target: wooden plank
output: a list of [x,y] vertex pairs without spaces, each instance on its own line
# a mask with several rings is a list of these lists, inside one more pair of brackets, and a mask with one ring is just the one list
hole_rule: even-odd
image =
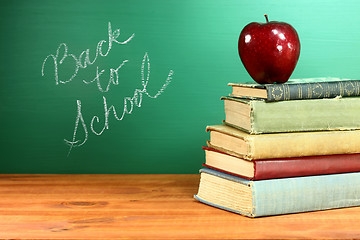
[[125,239],[240,239],[316,238],[329,239],[333,238],[352,239],[360,237],[360,207],[350,208],[252,219],[214,208],[198,202],[192,198],[196,194],[199,181],[199,175],[0,175],[0,239],[38,239],[42,238],[63,239],[106,239],[110,238]]

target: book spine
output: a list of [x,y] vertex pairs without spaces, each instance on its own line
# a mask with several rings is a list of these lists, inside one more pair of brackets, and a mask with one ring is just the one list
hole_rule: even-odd
[[355,130],[353,131],[334,131],[312,132],[285,133],[277,134],[269,134],[255,135],[252,139],[252,146],[251,159],[257,159],[284,158],[289,157],[316,156],[323,155],[360,153],[360,130]]
[[264,133],[289,132],[308,131],[337,130],[347,130],[360,129],[360,98],[356,97],[350,97],[352,98],[315,99],[304,101],[300,100],[276,102],[252,101],[252,127],[251,132],[255,134]]
[[267,101],[285,101],[290,100],[311,99],[328,98],[332,98],[338,96],[348,97],[355,96],[360,96],[360,81],[356,80],[351,81],[347,81],[325,82],[307,83],[295,84],[272,84],[266,85],[267,93]]
[[[316,156],[298,157],[289,158],[267,159],[264,160],[260,159],[252,161],[254,165],[254,177],[249,177],[241,175],[203,163],[202,166],[221,172],[249,180],[260,180],[295,177],[308,176],[345,173],[354,172],[360,172],[360,154],[337,154],[335,155]],[[235,157],[235,156],[229,154],[209,147],[203,147],[204,150],[209,151],[213,151],[218,153]],[[239,161],[248,161],[243,159],[239,158]]]
[[360,154],[344,154],[342,155],[314,156],[305,157],[301,158],[258,160],[254,160],[254,170],[255,168],[254,180],[260,180],[292,177],[309,176],[331,174],[335,174],[353,172],[360,172]]
[[303,212],[330,209],[356,206],[360,206],[360,172],[351,173],[324,175],[316,176],[292,178],[274,179],[270,180],[254,181],[252,185],[253,197],[253,209],[254,217],[261,216],[278,215],[282,214]]

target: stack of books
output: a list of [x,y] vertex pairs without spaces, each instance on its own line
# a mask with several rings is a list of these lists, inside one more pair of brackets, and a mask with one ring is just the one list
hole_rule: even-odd
[[232,93],[222,99],[225,105],[225,119],[221,125],[208,126],[206,130],[210,132],[210,139],[205,150],[205,168],[201,169],[201,178],[198,192],[195,199],[210,205],[251,217],[265,216],[312,211],[355,206],[360,206],[360,80],[325,79],[314,79],[290,80],[286,83],[262,85],[256,84],[229,84],[232,88]]

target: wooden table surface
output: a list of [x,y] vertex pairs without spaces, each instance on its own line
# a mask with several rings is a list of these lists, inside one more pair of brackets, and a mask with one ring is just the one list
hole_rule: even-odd
[[360,207],[277,216],[252,219],[205,205],[194,200],[193,195],[197,193],[199,175],[0,175],[0,239],[107,239],[111,238],[124,239],[272,239],[334,238],[339,239],[349,239],[360,238]]

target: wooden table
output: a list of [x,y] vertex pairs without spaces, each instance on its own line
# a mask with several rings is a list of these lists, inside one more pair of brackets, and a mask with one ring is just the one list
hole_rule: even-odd
[[360,208],[350,208],[252,219],[205,205],[194,200],[193,196],[197,191],[199,180],[199,175],[0,175],[0,239],[24,238],[35,239],[43,238],[60,239],[107,239],[111,238],[124,239],[236,239],[245,238],[249,239],[308,238],[335,238],[339,239],[352,238],[360,238]]

